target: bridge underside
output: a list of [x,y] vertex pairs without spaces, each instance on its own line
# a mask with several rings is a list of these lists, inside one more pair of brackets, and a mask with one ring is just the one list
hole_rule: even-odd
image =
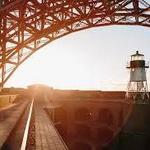
[[66,35],[73,32],[93,27],[111,25],[139,25],[143,26],[150,27],[150,0],[1,0],[0,3],[0,74],[0,86],[2,87],[17,68],[19,65],[35,52],[42,47],[46,45],[56,39]]

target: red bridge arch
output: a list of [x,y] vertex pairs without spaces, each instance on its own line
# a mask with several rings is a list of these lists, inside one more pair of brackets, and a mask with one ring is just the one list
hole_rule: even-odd
[[54,40],[71,33],[74,32],[93,27],[111,25],[139,25],[143,26],[150,27],[150,0],[1,0],[0,3],[0,71],[1,75],[0,82],[0,86],[3,86],[19,65],[35,52],[42,47],[46,45]]

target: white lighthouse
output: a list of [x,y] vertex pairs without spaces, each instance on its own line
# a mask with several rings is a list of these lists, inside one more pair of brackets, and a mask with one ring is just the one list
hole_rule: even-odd
[[128,65],[127,64],[127,69],[131,70],[130,71],[130,78],[127,89],[126,98],[129,102],[131,102],[139,104],[148,104],[149,102],[149,95],[147,82],[146,73],[146,69],[149,68],[148,62],[147,64],[144,59],[144,55],[139,53],[137,50],[136,53],[137,54],[131,55],[131,59]]

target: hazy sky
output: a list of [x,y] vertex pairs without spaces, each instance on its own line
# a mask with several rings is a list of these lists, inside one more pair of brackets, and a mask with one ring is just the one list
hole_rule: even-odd
[[[7,86],[24,87],[31,84],[40,83],[45,84],[51,86],[55,88],[87,89],[94,90],[92,89],[105,90],[125,90],[129,78],[128,74],[130,73],[126,69],[127,62],[132,54],[137,50],[144,54],[147,61],[150,61],[150,30],[148,27],[132,26],[109,26],[105,27],[101,27],[93,28],[74,33],[66,36],[53,42],[41,49],[23,63],[12,76],[8,81],[6,85]],[[150,70],[148,70],[147,75],[150,82]]]

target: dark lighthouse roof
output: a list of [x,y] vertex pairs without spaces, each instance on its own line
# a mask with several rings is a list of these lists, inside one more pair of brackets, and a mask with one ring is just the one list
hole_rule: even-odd
[[133,56],[144,56],[144,55],[139,53],[139,51],[136,51],[136,54],[130,55]]

